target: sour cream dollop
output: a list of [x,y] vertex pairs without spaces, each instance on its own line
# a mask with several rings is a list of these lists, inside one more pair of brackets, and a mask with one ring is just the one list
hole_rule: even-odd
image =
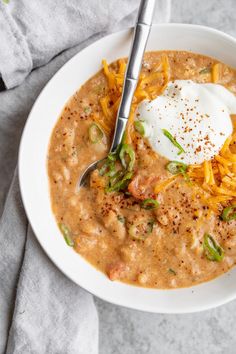
[[[142,121],[145,129],[145,135],[148,139],[154,151],[170,160],[174,160],[181,161],[187,164],[199,164],[206,160],[209,160],[218,154],[228,136],[232,134],[233,129],[230,114],[236,114],[236,98],[231,92],[221,85],[209,83],[205,84],[196,83],[190,80],[178,80],[169,82],[162,95],[151,101],[144,100],[139,105],[136,112],[136,120]],[[185,151],[178,155],[179,150],[169,139],[163,132],[163,129],[169,132]]]

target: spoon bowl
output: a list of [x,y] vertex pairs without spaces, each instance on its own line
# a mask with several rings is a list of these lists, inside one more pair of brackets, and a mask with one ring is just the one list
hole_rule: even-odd
[[92,163],[86,168],[81,176],[78,181],[77,189],[78,189],[86,184],[87,179],[91,172],[93,171],[97,168],[98,164],[105,160],[105,158],[100,160],[99,160]]

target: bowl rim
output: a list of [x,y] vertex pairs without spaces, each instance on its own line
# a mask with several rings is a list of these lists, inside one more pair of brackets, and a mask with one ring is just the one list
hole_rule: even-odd
[[[225,297],[209,305],[209,303],[205,305],[197,306],[194,308],[182,308],[169,311],[165,308],[164,312],[159,308],[157,310],[148,304],[144,306],[137,306],[131,302],[127,303],[122,300],[115,299],[111,299],[105,292],[101,293],[98,289],[92,289],[84,284],[79,284],[74,277],[63,268],[61,264],[56,258],[51,250],[47,249],[38,234],[37,227],[34,223],[31,223],[31,212],[25,192],[24,171],[24,165],[25,161],[24,156],[24,150],[25,138],[28,133],[31,119],[34,113],[34,110],[37,106],[41,98],[44,94],[46,90],[60,73],[71,65],[71,62],[79,55],[86,52],[87,48],[100,43],[105,39],[112,38],[117,35],[121,35],[130,31],[130,28],[109,34],[90,44],[77,53],[71,58],[54,74],[41,91],[34,103],[28,116],[22,135],[19,148],[18,160],[19,183],[22,200],[27,217],[34,233],[43,250],[60,271],[76,284],[80,286],[90,293],[104,300],[117,305],[137,310],[154,313],[178,314],[198,312],[216,307],[231,301],[236,298],[236,286],[234,294],[227,297]],[[216,29],[207,26],[179,23],[169,23],[165,24],[155,24],[151,27],[164,29],[167,28],[171,28],[175,29],[176,27],[190,30],[197,30],[210,33],[232,42],[236,45],[236,39],[230,35]],[[189,288],[182,288],[173,290],[169,289],[162,291],[181,291],[183,289],[194,289],[196,286]],[[143,288],[147,291],[158,291],[161,289],[155,289]],[[129,284],[125,284],[126,286],[140,288]],[[214,279],[209,282],[206,283],[214,282]],[[84,262],[88,262],[85,259]],[[97,269],[96,272],[100,272]]]

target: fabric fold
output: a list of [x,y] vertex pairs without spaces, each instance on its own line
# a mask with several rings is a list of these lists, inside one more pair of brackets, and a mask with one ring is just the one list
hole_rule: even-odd
[[7,341],[9,329],[11,324],[12,316],[14,309],[16,290],[16,284],[17,284],[23,258],[28,224],[21,200],[19,188],[17,181],[17,170],[15,173],[8,195],[3,213],[0,222],[0,322],[0,353],[3,353]]
[[[7,89],[12,88],[22,83],[26,76],[30,73],[32,69],[46,64],[54,57],[66,49],[70,48],[98,33],[105,32],[112,32],[119,28],[122,20],[124,25],[132,23],[139,3],[137,0],[79,0],[62,1],[58,0],[43,2],[23,0],[11,1],[7,4],[0,1],[0,30],[1,34],[0,47],[0,73]],[[158,0],[153,22],[168,22],[170,14],[170,0]]]
[[98,346],[98,318],[95,306],[91,295],[65,277],[51,262],[41,248],[32,231],[31,226],[28,229],[24,258],[19,279],[13,318],[9,334],[7,349],[6,354],[31,353],[40,354],[44,353],[81,354],[87,353],[96,354]]
[[11,15],[7,6],[1,0],[0,3],[0,60],[0,72],[3,80],[7,88],[11,88],[16,86],[21,83],[33,68],[33,64],[31,54],[29,50],[28,45],[26,39],[19,28],[14,19]]

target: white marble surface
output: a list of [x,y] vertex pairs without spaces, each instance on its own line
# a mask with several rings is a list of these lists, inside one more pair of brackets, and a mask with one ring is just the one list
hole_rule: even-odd
[[[236,300],[228,304],[213,310],[206,311],[201,313],[184,315],[161,315],[145,313],[115,306],[98,299],[95,300],[98,307],[100,319],[100,354],[214,354],[236,354]],[[172,12],[171,21],[200,24],[211,26],[236,36],[236,0],[172,0]]]

